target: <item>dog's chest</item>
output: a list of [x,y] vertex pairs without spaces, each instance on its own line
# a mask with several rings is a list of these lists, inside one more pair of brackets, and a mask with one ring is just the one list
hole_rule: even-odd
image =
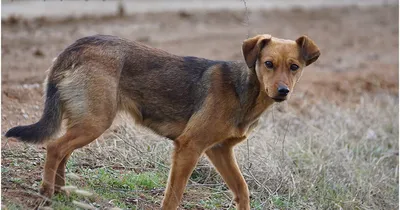
[[240,122],[237,123],[236,128],[237,132],[239,136],[248,136],[258,124],[259,119],[263,112],[272,104],[270,101],[266,100],[257,100],[257,101],[254,107],[252,107],[245,112],[242,116]]
[[236,129],[237,130],[236,134],[237,132],[237,137],[241,137],[248,136],[258,124],[258,117],[257,119],[250,123],[244,124],[239,124]]

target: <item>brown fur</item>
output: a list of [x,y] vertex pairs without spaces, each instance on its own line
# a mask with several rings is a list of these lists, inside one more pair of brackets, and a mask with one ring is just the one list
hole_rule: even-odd
[[[274,102],[285,100],[291,95],[282,98],[277,91],[278,85],[286,85],[291,91],[302,74],[302,68],[314,62],[319,57],[319,49],[310,39],[304,36],[294,41],[278,39],[267,35],[260,35],[244,41],[242,48],[245,62],[216,61],[192,57],[181,57],[137,43],[111,36],[98,35],[81,39],[64,50],[55,60],[49,72],[46,108],[40,124],[13,128],[6,135],[10,137],[17,137],[24,141],[40,142],[58,129],[54,125],[50,131],[45,129],[51,122],[45,123],[48,116],[53,116],[52,121],[60,120],[56,115],[48,115],[53,112],[61,112],[64,119],[69,120],[66,134],[48,144],[43,183],[40,192],[49,198],[64,185],[65,164],[73,151],[90,143],[102,134],[112,123],[117,111],[125,111],[130,113],[137,123],[150,128],[159,134],[173,140],[175,145],[172,160],[172,166],[162,206],[163,209],[177,209],[187,182],[200,156],[205,153],[234,194],[237,209],[249,209],[249,194],[247,186],[237,164],[233,151],[234,146],[245,139],[256,125],[261,114]],[[301,68],[294,72],[289,69],[291,64],[296,64]],[[273,69],[266,68],[265,61],[271,61],[274,65]],[[47,132],[41,135],[40,128]],[[28,133],[36,137],[30,139]],[[60,108],[54,109],[47,108],[52,106]]]

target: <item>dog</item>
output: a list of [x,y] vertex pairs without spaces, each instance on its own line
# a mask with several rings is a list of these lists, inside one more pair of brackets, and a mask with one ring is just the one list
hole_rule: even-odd
[[[256,125],[260,116],[272,103],[285,101],[289,98],[305,67],[316,61],[320,55],[320,50],[314,42],[306,36],[302,36],[295,40],[283,40],[264,33],[245,40],[242,45],[243,61],[222,61],[186,56],[179,56],[135,42],[113,36],[97,35],[81,38],[61,52],[53,61],[46,79],[45,106],[41,119],[36,123],[31,125],[14,127],[6,133],[5,137],[13,137],[28,143],[43,143],[48,140],[56,139],[48,142],[43,179],[39,192],[50,199],[55,192],[59,193],[65,184],[65,169],[68,159],[73,151],[92,142],[110,127],[118,111],[128,112],[136,123],[149,128],[159,135],[169,138],[174,142],[172,165],[161,209],[168,210],[177,209],[181,200],[187,182],[200,157],[205,154],[222,177],[233,194],[237,209],[250,209],[250,201],[248,188],[235,159],[233,147],[244,140]],[[67,123],[66,133],[59,138],[55,137],[64,119]]]

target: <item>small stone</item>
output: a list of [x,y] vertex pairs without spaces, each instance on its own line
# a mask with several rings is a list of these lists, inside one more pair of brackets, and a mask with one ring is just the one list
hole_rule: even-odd
[[36,49],[33,53],[34,56],[39,57],[43,57],[44,55],[43,51],[39,49]]
[[374,130],[368,129],[367,133],[367,137],[366,138],[370,140],[375,139],[377,138],[377,134],[373,131]]

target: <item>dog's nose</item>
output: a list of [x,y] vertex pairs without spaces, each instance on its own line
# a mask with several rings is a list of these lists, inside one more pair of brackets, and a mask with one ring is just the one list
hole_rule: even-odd
[[278,88],[278,92],[280,96],[287,96],[290,91],[288,87],[286,86],[279,86]]

